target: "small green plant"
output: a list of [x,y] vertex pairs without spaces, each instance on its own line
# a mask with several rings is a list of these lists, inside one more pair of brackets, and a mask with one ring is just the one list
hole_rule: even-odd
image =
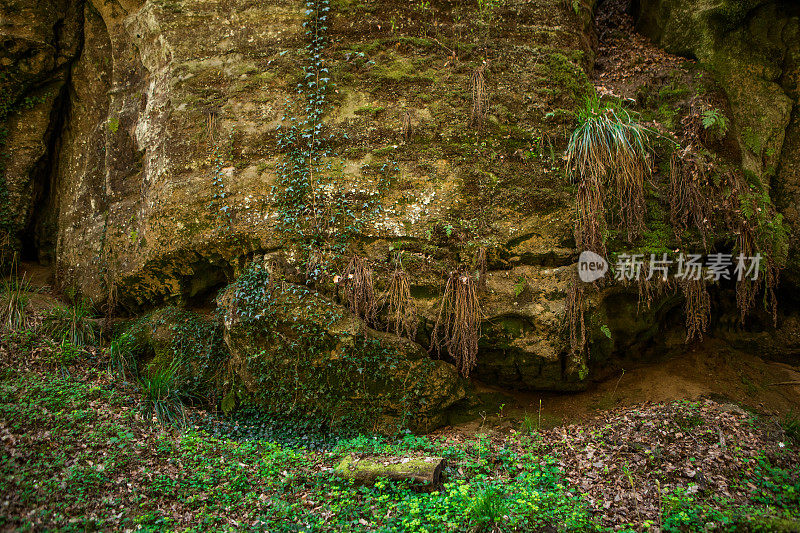
[[149,422],[155,416],[159,425],[163,427],[170,425],[184,426],[186,422],[185,408],[180,394],[179,371],[178,365],[173,362],[170,366],[161,368],[150,367],[140,378],[140,383],[143,395],[140,408],[143,419]]
[[608,339],[612,339],[612,334],[610,329],[608,325],[607,324],[603,324],[602,326],[601,324],[600,330]]
[[134,353],[135,339],[128,333],[123,333],[111,341],[107,349],[109,358],[108,369],[109,373],[117,375],[121,377],[135,375],[136,371],[136,365],[134,357]]
[[44,364],[59,371],[62,376],[69,377],[69,372],[68,367],[76,362],[85,353],[82,348],[74,344],[68,338],[62,338],[60,342],[46,341],[43,353]]
[[119,119],[116,117],[111,117],[108,121],[108,128],[111,133],[115,133],[118,131],[120,124]]
[[562,0],[562,3],[565,9],[573,11],[576,15],[579,14],[582,7],[582,3],[581,0]]
[[505,496],[499,488],[492,486],[486,486],[477,494],[472,503],[468,509],[468,515],[471,523],[474,524],[476,531],[494,531],[498,522],[501,520],[506,509],[506,505],[504,501]]
[[533,415],[526,413],[521,424],[520,428],[522,433],[527,434],[532,434],[537,432],[539,428],[536,418]]
[[487,24],[491,23],[494,18],[496,9],[504,3],[504,0],[477,0],[478,6],[478,16],[480,23]]
[[81,347],[94,344],[98,341],[98,325],[92,318],[92,311],[90,301],[82,299],[77,303],[68,307],[59,306],[52,308],[44,318],[41,325],[42,331],[46,336],[56,340],[67,339],[73,344]]
[[703,126],[705,130],[709,130],[715,134],[718,138],[722,139],[727,135],[728,129],[728,120],[721,110],[714,108],[703,111],[701,117]]
[[524,291],[527,287],[527,281],[524,277],[520,277],[517,282],[514,286],[514,293],[515,297],[519,297]]
[[14,275],[9,278],[4,280],[2,284],[2,307],[0,307],[0,316],[1,328],[5,331],[18,331],[26,329],[30,326],[30,320],[26,311],[29,300],[28,293],[31,289],[29,282],[24,277],[20,278]]

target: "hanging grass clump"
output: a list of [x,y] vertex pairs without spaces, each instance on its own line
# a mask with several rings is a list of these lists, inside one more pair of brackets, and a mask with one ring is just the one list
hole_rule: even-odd
[[567,167],[571,180],[578,186],[576,240],[579,246],[598,253],[605,252],[605,234],[607,214],[611,214],[620,228],[625,231],[629,242],[633,241],[646,231],[645,183],[652,173],[652,150],[650,139],[653,131],[637,121],[632,114],[620,106],[602,103],[598,96],[586,98],[584,105],[577,113],[578,125],[570,138],[567,150]]
[[480,321],[482,316],[478,295],[477,283],[466,269],[458,269],[450,273],[440,306],[431,339],[431,349],[441,355],[441,351],[445,351],[454,359],[456,368],[466,378],[477,363],[478,341],[480,337]]

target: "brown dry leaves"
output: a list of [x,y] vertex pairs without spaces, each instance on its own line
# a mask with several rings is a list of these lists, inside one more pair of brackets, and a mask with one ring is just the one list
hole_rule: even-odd
[[729,498],[743,506],[750,501],[751,491],[746,483],[741,483],[748,468],[748,462],[763,453],[773,465],[785,468],[797,465],[800,458],[790,446],[778,423],[770,425],[753,422],[753,416],[736,406],[707,400],[701,403],[676,402],[671,404],[648,404],[602,414],[589,427],[572,425],[544,432],[545,448],[559,455],[567,482],[579,489],[596,513],[594,517],[606,527],[649,520],[658,525],[662,511],[662,495],[670,493],[677,488],[685,489],[689,494],[706,494]]

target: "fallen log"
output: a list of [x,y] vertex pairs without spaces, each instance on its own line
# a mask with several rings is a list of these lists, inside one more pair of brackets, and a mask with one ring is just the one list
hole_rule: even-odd
[[347,479],[351,479],[358,484],[372,485],[379,479],[384,478],[394,480],[409,480],[415,483],[425,485],[438,485],[445,462],[442,457],[412,457],[376,456],[359,458],[349,455],[342,460],[334,469],[337,473]]

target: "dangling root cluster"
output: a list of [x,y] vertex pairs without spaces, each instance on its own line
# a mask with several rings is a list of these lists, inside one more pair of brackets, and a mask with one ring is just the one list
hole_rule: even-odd
[[[650,277],[644,274],[638,277],[637,282],[638,295],[637,312],[639,312],[643,306],[649,309],[655,299],[665,295],[673,289],[673,285],[669,279],[665,279],[660,273]],[[650,266],[649,262],[645,262],[641,272],[650,272]]]
[[410,292],[410,283],[408,273],[400,266],[392,273],[386,295],[387,311],[387,331],[391,329],[399,336],[403,336],[413,340],[416,336],[418,323],[416,306]]
[[431,338],[431,350],[436,351],[439,356],[444,349],[455,361],[456,368],[466,378],[477,363],[478,341],[480,337],[480,322],[482,315],[478,297],[477,284],[468,271],[459,269],[450,273],[445,289]]
[[485,60],[474,72],[471,78],[471,85],[473,105],[471,113],[470,126],[480,129],[484,122],[488,113],[489,101],[488,92],[486,87],[485,72],[489,64]]
[[575,242],[583,250],[592,251],[606,257],[606,248],[604,242],[604,235],[606,231],[606,217],[602,194],[602,186],[591,178],[584,180],[578,184],[577,197],[577,207],[575,231]]
[[477,283],[478,290],[483,293],[487,288],[487,251],[485,247],[482,246],[478,248],[475,257],[475,269],[478,280]]
[[569,285],[566,296],[565,313],[567,325],[569,329],[570,345],[570,356],[576,358],[588,351],[586,329],[584,312],[585,300],[585,284],[574,276]]
[[[765,220],[772,220],[775,214],[770,212],[765,216],[759,217],[755,215],[761,209],[767,209],[771,211],[771,207],[761,207],[752,197],[741,194],[735,196],[738,201],[752,217],[740,216],[735,221],[735,231],[736,236],[734,262],[740,257],[748,258],[761,257],[757,265],[736,264],[741,273],[737,277],[737,304],[740,314],[740,321],[743,325],[746,316],[753,309],[758,291],[763,288],[764,308],[771,313],[773,323],[777,326],[777,297],[775,293],[779,282],[780,274],[786,255],[786,236],[775,230],[783,228],[779,225],[771,228],[764,228]],[[758,268],[757,279],[753,279],[754,272],[748,270]],[[761,250],[766,247],[766,254]]]
[[710,317],[710,298],[705,280],[701,279],[696,280],[692,279],[687,279],[680,282],[681,290],[685,298],[685,308],[687,333],[686,342],[689,342],[695,339],[702,340],[702,335],[708,328]]
[[709,181],[709,169],[707,165],[693,149],[691,145],[683,149],[673,152],[670,162],[670,217],[675,237],[680,241],[682,236],[687,229],[694,228],[699,231],[704,245],[707,249],[713,206],[706,187]]
[[348,264],[341,277],[341,282],[344,293],[344,298],[349,309],[356,315],[368,322],[373,324],[377,308],[373,280],[373,272],[364,259],[355,255]]

